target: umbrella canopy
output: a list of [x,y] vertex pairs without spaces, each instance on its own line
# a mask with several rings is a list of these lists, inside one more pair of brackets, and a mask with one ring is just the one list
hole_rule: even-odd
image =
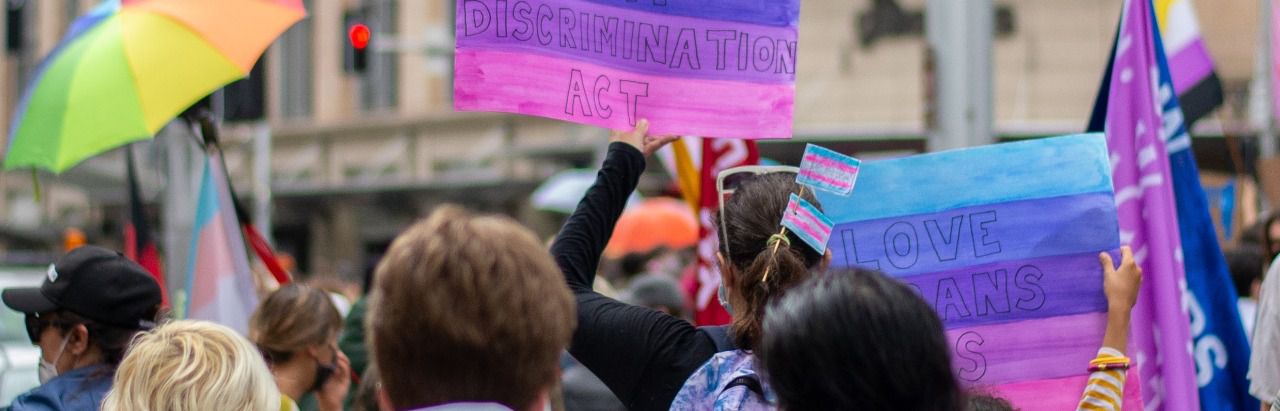
[[60,173],[88,157],[130,142],[149,138],[175,116],[214,90],[248,74],[260,55],[285,29],[306,15],[300,0],[109,0],[75,21],[57,47],[41,62],[14,113],[4,168],[37,167]]
[[632,253],[642,253],[651,251],[661,246],[673,249],[678,249],[693,246],[698,240],[699,226],[686,203],[672,198],[652,198],[626,209],[617,223],[612,237],[604,252],[607,257],[616,258]]
[[[531,194],[531,203],[533,207],[540,210],[557,212],[565,214],[570,214],[574,211],[586,192],[596,180],[596,170],[572,169],[560,172],[550,177]],[[637,193],[633,193],[628,200],[628,206],[632,206],[638,203],[641,197]]]

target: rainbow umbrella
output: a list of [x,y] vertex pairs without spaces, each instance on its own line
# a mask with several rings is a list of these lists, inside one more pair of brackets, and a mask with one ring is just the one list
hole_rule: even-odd
[[4,168],[42,167],[58,174],[87,158],[118,146],[151,137],[174,117],[200,99],[228,83],[246,76],[265,49],[286,29],[307,14],[300,0],[108,0],[71,24],[67,34],[37,68],[13,116]]

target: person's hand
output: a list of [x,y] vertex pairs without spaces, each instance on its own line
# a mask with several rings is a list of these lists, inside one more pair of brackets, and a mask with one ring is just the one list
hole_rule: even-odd
[[647,119],[640,119],[637,123],[635,129],[628,131],[624,131],[612,130],[610,134],[610,142],[622,142],[630,145],[641,151],[644,156],[648,157],[662,147],[680,138],[677,136],[651,136],[647,135],[649,126]]
[[350,389],[352,372],[349,358],[341,350],[337,350],[336,366],[334,374],[327,380],[316,394],[320,411],[342,411],[344,401]]
[[1142,270],[1134,260],[1131,249],[1124,245],[1121,249],[1122,259],[1119,268],[1115,268],[1111,257],[1107,252],[1100,253],[1099,257],[1104,273],[1104,291],[1110,308],[1120,309],[1126,312],[1135,305],[1139,292],[1142,276]]

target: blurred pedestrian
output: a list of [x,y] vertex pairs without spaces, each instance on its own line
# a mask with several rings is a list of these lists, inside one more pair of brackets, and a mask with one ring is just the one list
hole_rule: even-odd
[[261,302],[250,318],[250,339],[262,353],[273,375],[276,384],[289,403],[294,403],[305,394],[315,393],[320,411],[338,411],[343,409],[343,402],[350,389],[351,375],[348,358],[336,347],[342,320],[332,303],[328,294],[320,290],[296,283],[289,283],[274,292]]
[[282,408],[280,393],[260,353],[249,341],[228,327],[205,321],[175,321],[138,335],[129,349],[115,377],[113,387],[103,403],[103,411],[194,411],[218,409],[256,411],[276,411]]
[[11,309],[24,313],[26,328],[32,343],[40,347],[39,378],[42,385],[16,398],[11,405],[11,410],[97,410],[111,386],[113,376],[124,355],[128,343],[137,332],[154,327],[161,300],[161,289],[148,272],[119,253],[96,246],[80,246],[57,260],[47,271],[45,280],[40,287],[5,289],[2,295],[3,302]]
[[1260,246],[1238,245],[1224,251],[1225,256],[1238,297],[1237,301],[1238,311],[1247,336],[1251,339],[1257,314],[1258,303],[1256,298],[1261,286],[1263,272],[1262,267],[1263,252]]
[[[754,170],[736,181],[741,183],[723,209],[725,225],[720,230],[721,302],[735,315],[731,327],[697,328],[688,322],[649,308],[629,305],[598,294],[591,289],[600,256],[629,195],[635,189],[648,155],[672,139],[647,136],[648,122],[642,119],[635,130],[613,133],[608,153],[595,183],[559,235],[551,250],[577,300],[578,326],[569,352],[603,380],[631,410],[708,409],[714,405],[723,409],[768,408],[769,386],[757,377],[752,353],[760,337],[765,304],[827,265],[825,257],[791,235],[780,235],[780,221],[792,192],[816,204],[812,190],[802,190],[792,173],[755,174]],[[730,385],[737,378],[756,381],[760,384]]]
[[453,409],[541,411],[547,406],[559,372],[559,353],[567,346],[574,324],[572,296],[560,280],[555,264],[533,234],[508,218],[497,216],[476,216],[455,206],[443,206],[396,238],[376,271],[366,322],[372,357],[382,379],[382,392],[396,410],[440,410]]

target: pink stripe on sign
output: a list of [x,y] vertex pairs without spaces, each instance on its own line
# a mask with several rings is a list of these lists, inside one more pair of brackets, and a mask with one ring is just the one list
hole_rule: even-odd
[[[952,350],[953,365],[963,385],[995,385],[1013,382],[1074,376],[1086,374],[1087,364],[1094,358],[1101,343],[1106,321],[1105,313],[1100,312],[1022,321],[1002,324],[952,329],[947,331]],[[947,305],[944,300],[938,307]]]
[[[990,387],[981,387],[973,388],[978,392],[986,392],[1009,401],[1017,408],[1027,410],[1072,410],[1076,409],[1088,381],[1087,375],[1019,382]],[[1127,410],[1141,410],[1141,400],[1140,380],[1135,367],[1129,370],[1125,380],[1122,409]],[[1078,365],[1082,369],[1088,367],[1088,363]]]
[[[813,226],[816,222],[795,216],[789,216],[788,220],[805,232],[806,234],[815,239],[827,238],[829,231],[825,231]],[[812,221],[814,224],[810,224]]]
[[851,187],[849,181],[842,181],[834,179],[822,174],[809,169],[801,169],[800,174],[806,177],[843,188]]
[[793,209],[797,212],[797,214],[804,218],[805,221],[810,222],[823,228],[819,233],[829,233],[831,228],[831,227],[822,223],[823,219],[813,214],[805,207],[798,202],[794,200],[791,202],[795,204]]
[[657,135],[697,135],[742,138],[791,138],[794,98],[794,84],[760,84],[715,80],[696,80],[637,74],[568,59],[498,51],[458,50],[455,61],[455,108],[459,111],[496,111],[540,116],[616,129],[629,129],[637,118],[647,118],[651,124],[650,133]]
[[846,173],[852,174],[857,173],[858,167],[854,166],[826,157],[813,154],[809,154],[803,158],[803,162],[809,162],[818,164],[825,167],[836,168]]

